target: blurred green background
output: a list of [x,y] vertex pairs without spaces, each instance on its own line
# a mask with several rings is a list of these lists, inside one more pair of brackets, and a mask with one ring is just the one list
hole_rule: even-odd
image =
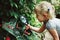
[[[14,22],[14,21],[11,20],[17,20],[15,22],[19,23],[17,24],[22,24],[18,26],[20,26],[23,28],[21,30],[24,30],[25,28],[25,26],[21,26],[23,25],[20,21],[19,19],[20,15],[24,15],[22,16],[26,17],[28,24],[29,24],[36,27],[41,27],[42,23],[41,23],[38,21],[34,12],[34,6],[40,2],[41,1],[47,1],[51,3],[55,6],[56,12],[55,10],[56,14],[57,15],[59,15],[56,17],[60,18],[59,14],[60,16],[60,0],[55,1],[57,0],[0,0],[0,18],[2,18],[2,22],[3,21],[7,23]],[[22,36],[21,34],[22,39],[19,40],[42,40],[44,36],[44,33],[37,33],[33,31],[32,32],[30,36],[28,35],[23,35],[24,34],[23,31],[22,32]],[[0,32],[2,30],[0,27]]]

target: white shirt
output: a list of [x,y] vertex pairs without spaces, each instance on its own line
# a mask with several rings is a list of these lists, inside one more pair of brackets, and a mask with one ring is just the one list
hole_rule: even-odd
[[56,18],[54,18],[47,21],[49,22],[46,23],[46,27],[48,30],[51,29],[56,29],[57,32],[60,37],[60,19]]

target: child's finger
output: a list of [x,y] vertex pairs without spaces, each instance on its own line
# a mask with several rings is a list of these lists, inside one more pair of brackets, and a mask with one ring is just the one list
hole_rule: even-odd
[[26,30],[27,30],[31,27],[28,26],[26,26]]

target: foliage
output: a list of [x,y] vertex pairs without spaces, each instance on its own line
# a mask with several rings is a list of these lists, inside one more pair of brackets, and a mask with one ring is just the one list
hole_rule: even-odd
[[56,12],[56,14],[60,14],[60,6],[55,6]]
[[[21,23],[19,17],[20,19],[20,15],[24,15],[22,16],[26,17],[28,24],[30,24],[30,25],[38,27],[41,26],[41,22],[40,24],[39,22],[36,18],[36,16],[33,11],[34,9],[35,4],[39,3],[39,2],[43,0],[36,0],[38,1],[34,0],[0,0],[0,17],[2,17],[2,21],[6,21],[4,22],[11,24],[9,25],[15,26],[16,24],[15,23],[16,21],[21,28],[22,26],[22,29],[20,31],[22,35],[19,36],[21,37],[16,39],[19,40],[41,40],[43,36],[42,37],[41,35],[44,35],[42,34],[44,33],[40,34],[40,36],[39,38],[37,34],[37,33],[33,31],[32,32],[30,36],[26,35],[23,33],[25,28],[25,25]],[[56,10],[56,13],[59,14],[60,14],[60,6],[58,6],[54,5]],[[50,0],[45,0],[43,1],[47,1],[52,2]]]
[[[22,16],[26,17],[28,24],[32,25],[33,26],[42,26],[40,25],[42,24],[37,21],[35,20],[37,20],[35,14],[33,12],[34,6],[35,4],[33,0],[0,0],[0,6],[1,4],[0,9],[0,16],[2,17],[2,21],[6,21],[5,22],[10,24],[10,25],[14,26],[17,25],[13,23],[17,22],[18,24],[18,26],[22,27],[21,31],[22,29],[21,35],[22,33],[20,40],[38,40],[36,39],[40,40],[40,39],[36,34],[35,32],[32,32],[30,36],[26,35],[22,35],[25,34],[23,32],[25,28],[25,27],[26,26],[21,23],[19,17],[20,19],[20,15],[24,15]],[[38,23],[37,24],[37,22],[38,22]],[[34,38],[34,36],[35,36],[35,37]]]

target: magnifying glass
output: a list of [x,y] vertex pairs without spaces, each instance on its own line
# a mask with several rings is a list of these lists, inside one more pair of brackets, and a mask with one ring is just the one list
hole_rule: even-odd
[[[26,18],[24,16],[20,16],[20,20],[23,24],[28,25]],[[26,34],[29,33],[28,35],[30,35],[31,30],[29,29],[24,31],[26,31]]]
[[20,16],[20,21],[26,25],[27,25],[27,22],[25,17],[24,16]]

